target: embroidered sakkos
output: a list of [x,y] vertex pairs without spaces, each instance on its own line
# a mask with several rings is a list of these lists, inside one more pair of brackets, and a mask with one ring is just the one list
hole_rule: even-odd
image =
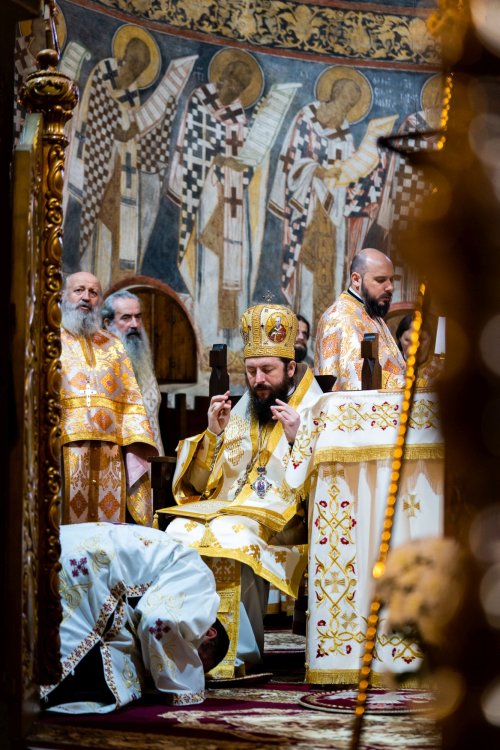
[[[281,590],[296,597],[298,587],[306,562],[306,557],[303,545],[295,544],[293,529],[300,521],[302,494],[290,490],[283,480],[290,453],[290,448],[280,422],[275,424],[265,445],[259,450],[259,431],[257,421],[248,415],[249,398],[246,393],[233,410],[221,444],[217,445],[215,436],[207,432],[180,443],[173,489],[177,503],[182,505],[194,500],[219,498],[229,501],[228,505],[213,518],[200,522],[189,519],[177,519],[169,526],[176,527],[175,537],[198,548],[202,555],[210,557],[226,557],[246,563],[259,575],[272,583]],[[299,412],[314,402],[321,392],[310,371],[304,366],[300,366],[303,375],[288,403]],[[193,482],[198,466],[201,471],[212,470],[202,496],[194,496]],[[259,492],[259,469],[265,468],[266,492]]]
[[361,371],[363,361],[361,357],[361,342],[365,333],[377,333],[379,337],[379,360],[382,370],[382,388],[391,389],[399,389],[404,386],[405,370],[405,362],[390,331],[382,318],[373,318],[367,313],[363,303],[348,292],[343,292],[333,305],[324,312],[319,322],[316,336],[315,373],[320,375],[329,374],[335,375],[337,379],[332,390],[361,390]]

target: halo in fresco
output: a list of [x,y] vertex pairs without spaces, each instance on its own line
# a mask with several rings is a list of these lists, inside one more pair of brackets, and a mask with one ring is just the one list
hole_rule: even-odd
[[208,78],[210,83],[215,83],[218,79],[223,69],[231,62],[243,62],[250,66],[252,73],[252,78],[250,84],[245,88],[240,97],[243,107],[248,108],[252,106],[259,100],[262,95],[264,87],[264,75],[261,67],[254,57],[247,52],[243,50],[231,48],[224,48],[217,52],[213,57],[210,63],[208,73]]
[[115,33],[112,43],[113,55],[115,59],[122,59],[127,45],[131,39],[138,38],[146,44],[150,52],[150,63],[137,79],[136,84],[139,89],[143,89],[152,85],[157,78],[160,70],[161,57],[159,47],[153,37],[144,29],[135,25],[127,24],[120,27]]
[[434,108],[437,106],[442,109],[444,98],[444,78],[442,74],[437,74],[428,79],[422,86],[421,95],[421,106],[424,111]]
[[[67,29],[64,16],[59,5],[56,2],[56,8],[57,12],[55,15],[55,23],[59,47],[62,50],[66,41],[67,35]],[[19,22],[19,29],[22,36],[27,37],[31,36],[32,32],[32,19]]]
[[361,95],[359,101],[352,108],[348,114],[347,119],[351,125],[363,119],[370,110],[373,102],[373,95],[372,88],[367,78],[355,68],[344,66],[332,66],[323,71],[318,78],[315,88],[315,93],[316,99],[324,102],[329,100],[332,85],[336,80],[345,79],[353,80],[361,89]]

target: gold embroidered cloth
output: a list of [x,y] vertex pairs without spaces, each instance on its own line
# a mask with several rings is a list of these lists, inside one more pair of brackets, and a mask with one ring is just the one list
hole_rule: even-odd
[[121,343],[117,337],[103,330],[96,332],[90,345],[82,338],[73,336],[62,328],[61,335],[62,349],[61,358],[62,368],[61,391],[61,444],[82,440],[107,440],[124,446],[139,442],[155,447],[155,442],[137,382],[129,359]]
[[320,375],[329,374],[335,375],[337,379],[332,390],[361,390],[361,372],[363,361],[361,357],[361,343],[365,333],[377,333],[379,337],[379,360],[382,370],[382,388],[395,389],[404,387],[405,363],[393,337],[384,321],[380,318],[373,318],[368,315],[363,304],[349,293],[343,291],[336,302],[327,309],[320,318],[316,335],[315,373]]
[[[248,397],[246,393],[233,410],[220,449],[216,452],[215,437],[211,441],[208,433],[180,442],[176,470],[173,482],[173,491],[178,505],[194,500],[219,498],[231,501],[216,517],[199,522],[191,518],[177,518],[169,524],[168,533],[187,544],[197,547],[203,556],[232,558],[248,564],[256,574],[268,580],[284,592],[296,597],[298,586],[306,563],[305,546],[296,542],[295,532],[288,529],[302,527],[299,517],[304,490],[300,492],[291,491],[282,481],[291,452],[280,422],[275,424],[261,453],[260,463],[266,467],[266,478],[272,484],[263,498],[258,497],[251,485],[258,476],[255,458],[257,454],[258,424],[248,416]],[[299,369],[303,375],[289,402],[300,413],[317,399],[321,392],[310,371],[304,366]],[[195,496],[192,484],[192,473],[198,465],[212,467],[205,491]]]
[[436,387],[436,384],[441,376],[444,366],[444,357],[433,354],[424,362],[418,366],[416,377],[416,386],[419,388],[431,388]]
[[64,445],[62,449],[63,461],[63,476],[71,480],[64,482],[63,491],[62,523],[67,524],[94,521],[125,522],[125,503],[121,501],[126,495],[124,462],[121,448],[113,443],[97,441],[82,441]]
[[[304,414],[285,477],[287,483],[298,491],[307,481],[311,484],[309,504],[309,584],[306,679],[311,683],[357,684],[372,592],[372,567],[377,558],[391,473],[392,451],[396,440],[403,394],[366,391],[357,393],[326,393]],[[444,446],[439,424],[437,395],[430,391],[417,391],[410,419],[392,542],[394,547],[416,538],[441,536],[443,529]],[[376,644],[373,677],[374,684],[380,684],[382,671],[404,672],[416,669],[420,662],[420,654],[416,643],[387,631],[383,614]]]
[[136,522],[145,525],[152,524],[152,504],[147,455],[156,455],[157,449],[131,364],[120,341],[114,336],[104,331],[95,334],[92,343],[73,336],[63,329],[61,333],[62,349],[61,419],[63,458],[63,500],[62,517],[63,523],[80,523],[90,521],[126,521],[126,507]]

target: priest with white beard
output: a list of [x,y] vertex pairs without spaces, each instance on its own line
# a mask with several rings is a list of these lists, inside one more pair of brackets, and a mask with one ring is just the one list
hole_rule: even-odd
[[164,455],[158,416],[161,400],[161,393],[156,379],[151,351],[147,333],[143,325],[141,303],[139,298],[134,294],[126,290],[121,290],[110,295],[105,299],[101,312],[103,326],[120,338],[131,361],[137,381],[139,386],[158,450],[159,455]]
[[63,288],[61,343],[61,437],[63,472],[62,524],[95,521],[123,522],[129,519],[146,526],[152,525],[152,503],[148,457],[157,455],[157,448],[131,363],[119,338],[101,328],[102,291],[100,281],[88,272],[78,272],[68,277]]

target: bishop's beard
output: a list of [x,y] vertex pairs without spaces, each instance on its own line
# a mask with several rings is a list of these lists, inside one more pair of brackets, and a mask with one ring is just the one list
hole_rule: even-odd
[[265,424],[270,422],[273,418],[271,407],[276,405],[276,399],[287,402],[289,392],[294,382],[285,374],[283,381],[274,387],[267,386],[266,391],[268,395],[263,398],[257,396],[255,388],[251,389],[247,381],[247,386],[249,389],[250,401],[249,406],[251,415],[258,420],[259,424]]
[[61,324],[67,331],[75,336],[83,336],[90,339],[101,327],[101,308],[98,306],[85,310],[81,302],[73,303],[63,299],[61,305],[62,319]]

